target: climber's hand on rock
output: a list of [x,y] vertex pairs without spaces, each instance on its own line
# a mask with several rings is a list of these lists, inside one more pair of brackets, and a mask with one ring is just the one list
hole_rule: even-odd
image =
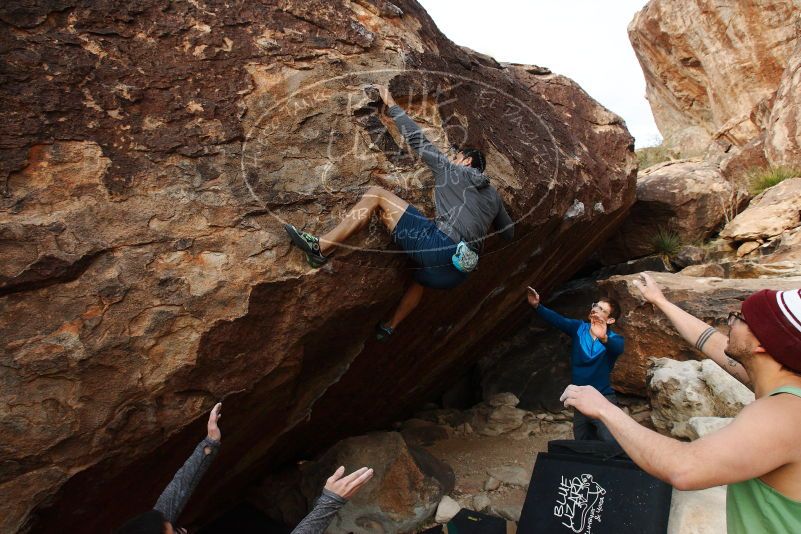
[[565,407],[573,407],[586,416],[592,419],[601,419],[601,414],[604,409],[614,405],[604,397],[599,391],[592,386],[585,386],[569,385],[564,391],[559,400],[563,402]]
[[536,290],[528,285],[527,289],[528,291],[527,295],[528,303],[535,309],[539,307],[540,301],[540,297]]
[[331,477],[327,479],[325,489],[334,493],[342,498],[347,499],[356,494],[372,477],[374,473],[373,469],[364,467],[348,475],[343,477],[345,470],[344,466],[340,466]]
[[640,292],[645,300],[653,304],[657,304],[666,300],[658,285],[652,277],[647,273],[644,272],[639,275],[639,279],[635,279],[632,283]]
[[377,89],[382,100],[387,107],[391,107],[396,104],[387,86],[382,84],[376,84],[373,86]]
[[221,417],[221,409],[222,403],[218,402],[213,408],[210,413],[207,425],[207,437],[216,441],[221,441],[221,432],[218,426],[218,422]]

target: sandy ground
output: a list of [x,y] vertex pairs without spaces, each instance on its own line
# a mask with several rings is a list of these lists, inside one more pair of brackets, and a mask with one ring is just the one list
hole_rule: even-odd
[[518,519],[526,497],[526,487],[504,484],[492,491],[485,491],[485,484],[490,477],[489,471],[495,468],[514,466],[524,469],[526,485],[531,476],[538,452],[547,450],[548,441],[558,439],[572,439],[572,433],[561,425],[562,430],[555,433],[544,432],[527,438],[516,438],[506,434],[492,437],[473,434],[466,436],[458,436],[436,442],[426,448],[430,453],[452,466],[456,479],[455,489],[450,495],[464,508],[475,509],[473,497],[483,493],[489,498],[493,515],[499,515],[510,520]]

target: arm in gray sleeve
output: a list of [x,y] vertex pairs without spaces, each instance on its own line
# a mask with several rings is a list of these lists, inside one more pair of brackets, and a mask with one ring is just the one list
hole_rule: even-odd
[[511,241],[514,236],[514,223],[505,208],[502,200],[499,199],[499,210],[493,222],[495,229],[499,231],[501,236],[507,241]]
[[[218,451],[221,442],[205,437],[196,447],[191,455],[177,472],[160,496],[153,509],[160,511],[170,523],[174,525],[199,481],[205,473]],[[209,452],[204,452],[207,447]]]
[[439,186],[446,182],[446,172],[452,165],[448,158],[443,154],[425,137],[420,126],[413,121],[400,106],[395,105],[388,109],[388,113],[394,120],[399,130],[409,144],[411,148],[419,154],[426,165],[430,167],[434,172],[435,180],[435,185]]
[[345,505],[347,501],[338,495],[323,488],[323,492],[316,502],[314,507],[309,513],[293,530],[290,534],[322,534],[326,530],[336,513]]

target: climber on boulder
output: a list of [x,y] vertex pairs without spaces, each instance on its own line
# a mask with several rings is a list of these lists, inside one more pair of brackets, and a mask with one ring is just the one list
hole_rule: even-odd
[[385,111],[392,118],[409,145],[433,172],[436,219],[429,219],[414,206],[382,187],[371,187],[335,228],[318,237],[288,224],[284,227],[294,243],[304,252],[310,265],[316,268],[325,264],[331,251],[368,224],[373,213],[378,212],[393,239],[419,267],[415,269],[412,281],[389,322],[377,324],[377,338],[385,341],[420,302],[425,288],[450,289],[462,283],[474,268],[491,224],[508,241],[514,236],[513,222],[505,209],[499,194],[485,174],[485,157],[479,150],[472,148],[454,149],[449,156],[444,155],[426,137],[419,126],[398,106],[386,86],[375,86],[386,106]]

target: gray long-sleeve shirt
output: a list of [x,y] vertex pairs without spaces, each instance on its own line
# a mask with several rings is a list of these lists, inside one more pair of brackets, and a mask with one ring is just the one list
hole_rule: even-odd
[[321,534],[325,531],[335,515],[346,503],[347,501],[338,495],[323,488],[321,496],[317,500],[315,505],[311,511],[293,530],[291,534]]
[[480,251],[489,228],[492,224],[506,240],[512,240],[514,233],[514,224],[507,212],[497,191],[490,183],[488,177],[475,168],[454,164],[427,139],[418,125],[398,105],[389,108],[388,113],[394,120],[399,130],[409,144],[433,172],[435,180],[436,225],[456,243],[462,240],[470,243],[472,248]]
[[[174,525],[179,517],[192,493],[212,462],[218,451],[221,442],[205,437],[196,447],[193,452],[178,471],[159,497],[153,509],[162,513],[169,522]],[[312,510],[295,528],[291,534],[322,534],[326,529],[338,511],[345,505],[347,501],[333,492],[324,489]],[[204,452],[208,446],[209,453]]]
[[[212,462],[218,451],[221,442],[205,437],[196,447],[193,452],[178,471],[159,497],[153,509],[162,513],[169,522],[174,525],[179,517],[192,493]],[[209,453],[204,452],[208,446]]]

